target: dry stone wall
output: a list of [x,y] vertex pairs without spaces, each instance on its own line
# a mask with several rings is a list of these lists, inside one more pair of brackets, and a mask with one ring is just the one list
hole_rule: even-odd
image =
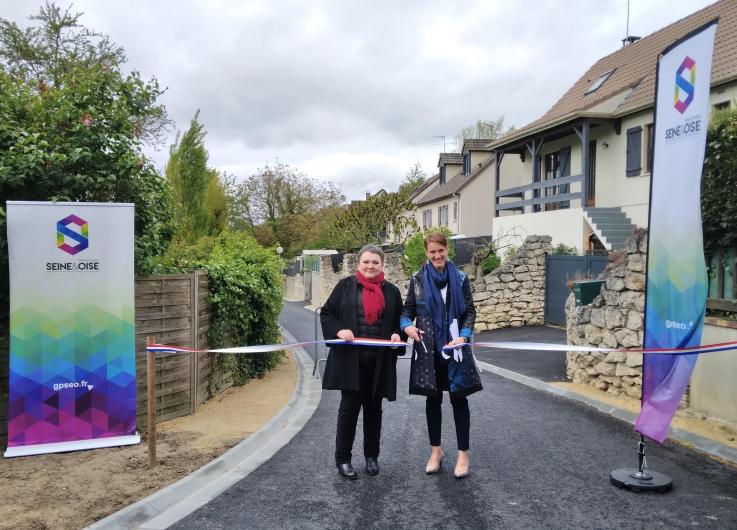
[[[324,304],[333,289],[340,279],[355,274],[357,263],[357,254],[351,253],[343,256],[342,266],[339,271],[333,271],[332,265],[331,256],[321,256],[320,261],[320,290],[318,299],[312,299],[312,305],[317,306]],[[406,294],[409,279],[405,276],[401,261],[401,254],[396,252],[385,253],[385,268],[384,266],[385,279],[395,284],[400,290],[403,300]]]
[[528,236],[514,257],[475,283],[473,299],[475,303],[477,312],[475,331],[479,332],[506,327],[516,327],[528,325],[542,325],[544,321],[545,254],[552,252],[551,236]]
[[[645,301],[645,279],[647,244],[647,237],[644,231],[626,243],[624,250],[613,252],[610,256],[610,264],[601,276],[605,281],[599,295],[588,305],[583,306],[577,305],[573,293],[569,296],[566,306],[568,344],[623,349],[641,349],[643,342],[643,321]],[[591,353],[567,352],[567,377],[574,382],[592,386],[600,390],[617,395],[622,394],[635,398],[641,397],[642,379],[642,354],[633,352]]]

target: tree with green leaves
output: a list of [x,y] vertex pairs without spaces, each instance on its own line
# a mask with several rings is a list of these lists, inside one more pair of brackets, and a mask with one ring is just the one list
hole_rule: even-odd
[[399,193],[409,195],[424,183],[427,177],[427,175],[423,169],[420,162],[416,162],[407,172],[398,190]]
[[[35,25],[24,29],[9,21],[0,19],[0,196],[7,200],[53,200],[115,202],[134,202],[136,207],[135,227],[136,270],[144,272],[151,257],[163,251],[170,236],[171,215],[166,184],[142,153],[144,142],[155,143],[157,136],[169,123],[165,108],[156,102],[162,92],[155,79],[145,83],[135,72],[124,76],[119,67],[126,60],[122,49],[112,44],[108,38],[85,28],[79,22],[81,14],[62,10],[48,2],[32,20]],[[0,260],[6,260],[5,229],[0,225]]]
[[737,246],[737,178],[737,106],[733,105],[730,109],[716,111],[712,117],[708,132],[704,167],[701,185],[701,203],[705,250],[709,253],[714,253],[721,247],[730,247]]
[[330,211],[340,206],[345,199],[339,188],[331,183],[323,183],[312,179],[286,164],[277,162],[276,164],[267,164],[246,180],[231,190],[230,203],[233,207],[230,216],[230,226],[241,228],[248,228],[262,245],[271,246],[278,242],[285,250],[285,255],[289,256],[315,241],[326,211]]
[[[123,74],[120,69],[126,58],[121,47],[114,46],[106,36],[93,32],[80,24],[81,14],[63,10],[47,2],[26,28],[0,18],[0,196],[4,200],[0,204],[0,350],[7,348],[8,310],[8,265],[5,200],[131,202],[135,204],[135,266],[138,273],[149,272],[153,257],[162,253],[169,243],[172,223],[171,204],[167,184],[143,154],[143,144],[156,145],[170,123],[165,108],[156,101],[163,92],[154,78],[146,83],[137,73]],[[7,362],[7,356],[0,355],[0,362]]]
[[[11,21],[0,19],[0,66],[14,80],[37,86],[40,92],[64,87],[74,83],[80,71],[93,70],[103,70],[122,80],[139,77],[136,71],[127,76],[122,76],[121,67],[127,61],[124,49],[110,41],[109,37],[81,25],[80,20],[84,13],[72,12],[70,7],[63,10],[53,3],[46,2],[40,9],[38,14],[28,18],[37,25],[22,27]],[[162,145],[165,134],[173,126],[164,106],[155,103],[162,91],[156,79],[152,79],[145,83],[138,83],[137,90],[128,92],[125,97],[131,98],[127,105],[132,109],[138,108],[140,112],[132,112],[130,116],[132,131],[140,141],[148,145]]]
[[357,248],[370,243],[382,243],[389,225],[395,234],[405,234],[410,233],[417,229],[414,213],[416,206],[406,194],[384,192],[376,194],[363,201],[358,201],[341,210],[335,211],[332,217],[326,222],[324,231],[321,239],[322,245],[344,251]]
[[166,178],[171,187],[173,196],[177,221],[176,239],[192,242],[202,236],[216,235],[227,226],[227,207],[226,184],[221,180],[219,171],[207,167],[208,155],[204,145],[205,130],[199,119],[199,109],[192,118],[189,129],[170,147],[170,156],[165,171]]

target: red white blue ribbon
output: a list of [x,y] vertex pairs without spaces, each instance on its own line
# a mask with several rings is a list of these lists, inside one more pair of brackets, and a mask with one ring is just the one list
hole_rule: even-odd
[[340,345],[377,347],[390,347],[395,348],[408,346],[407,342],[400,341],[394,342],[387,340],[363,338],[357,338],[350,342],[337,339],[289,343],[283,344],[255,345],[239,347],[212,349],[192,349],[175,346],[159,344],[153,344],[147,345],[147,351],[158,353],[169,353],[173,354],[184,353],[227,353],[236,354],[265,353],[279,351],[295,347],[301,347],[318,344],[325,344],[329,346]]
[[[627,352],[663,355],[685,355],[737,350],[737,341],[711,344],[684,348],[639,349],[620,349],[547,343],[506,341],[478,342],[464,343],[453,346],[445,346],[444,351],[456,350],[454,357],[456,361],[462,361],[461,347],[470,345],[476,348],[483,348],[536,351],[549,351],[593,353]],[[328,346],[344,345],[370,347],[388,347],[395,348],[409,346],[407,342],[402,341],[396,342],[380,339],[357,338],[350,342],[339,339],[299,342],[283,344],[255,345],[239,347],[212,349],[192,349],[175,346],[159,344],[147,345],[147,351],[162,353],[224,353],[241,354],[264,353],[279,351],[296,347],[301,347],[318,344],[324,344]]]
[[[519,350],[577,352],[591,353],[596,352],[630,352],[663,355],[685,355],[737,350],[737,341],[728,342],[681,348],[637,349],[625,349],[605,348],[545,343],[505,341],[486,342],[481,341],[468,343],[477,348],[490,348]],[[443,349],[448,350],[461,348],[467,344],[463,343],[453,346],[447,346]]]

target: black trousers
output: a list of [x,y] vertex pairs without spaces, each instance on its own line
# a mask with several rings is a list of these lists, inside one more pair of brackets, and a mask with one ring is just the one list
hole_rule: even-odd
[[[441,446],[442,407],[443,390],[448,390],[449,386],[448,383],[447,366],[435,360],[435,368],[437,388],[441,390],[438,397],[427,397],[426,402],[426,415],[429,437],[431,446]],[[465,451],[469,450],[470,436],[470,411],[467,398],[465,396],[450,400],[453,410],[458,450]]]
[[373,396],[373,384],[376,362],[376,352],[361,350],[359,354],[359,391],[342,390],[337,422],[335,461],[338,464],[351,462],[352,452],[359,412],[363,410],[364,456],[368,458],[378,458],[380,450],[380,442],[382,415],[382,398]]

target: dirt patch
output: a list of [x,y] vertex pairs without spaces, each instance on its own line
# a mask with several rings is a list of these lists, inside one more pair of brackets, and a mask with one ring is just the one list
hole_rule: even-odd
[[[722,425],[704,418],[681,416],[679,412],[673,419],[672,426],[701,436],[737,449],[737,432],[730,426]],[[603,392],[586,385],[571,383],[556,382],[551,384],[557,387],[568,390],[638,414],[640,410],[640,400],[624,396],[617,396]]]
[[157,449],[158,463],[154,469],[148,469],[146,443],[128,447],[100,449],[62,454],[53,454],[0,460],[0,481],[3,485],[3,501],[0,507],[0,528],[25,529],[73,529],[82,528],[182,478],[215,458],[263,426],[289,401],[296,383],[296,363],[291,353],[262,379],[253,380],[241,387],[230,389],[208,401],[195,414],[159,424]]

